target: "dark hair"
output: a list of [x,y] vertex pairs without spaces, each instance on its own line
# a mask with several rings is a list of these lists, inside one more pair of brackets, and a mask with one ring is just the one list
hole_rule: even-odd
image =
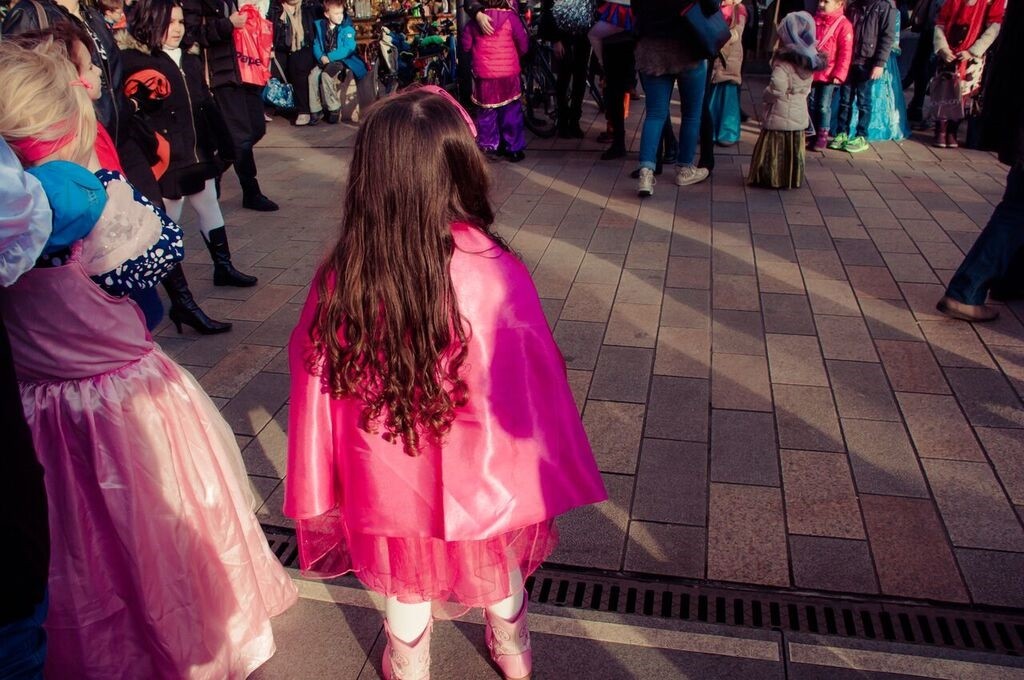
[[132,15],[129,24],[129,31],[134,39],[152,51],[161,49],[170,23],[172,8],[181,7],[181,0],[138,0],[132,9]]
[[56,44],[61,46],[79,73],[83,71],[82,65],[76,62],[75,58],[74,43],[81,43],[91,55],[94,47],[93,40],[86,30],[77,24],[69,21],[61,20],[54,23],[47,28],[34,30],[11,36],[4,35],[4,39],[27,49],[32,49],[39,45],[51,40]]
[[508,0],[480,0],[480,5],[486,9],[510,9],[510,5]]
[[[325,10],[332,7],[336,7],[340,6],[345,8],[346,4],[345,0],[323,0],[323,6]],[[346,9],[346,15],[347,13],[347,7]]]
[[110,12],[124,9],[124,0],[98,0],[98,5],[101,12]]
[[[504,243],[489,229],[495,217],[488,200],[489,176],[487,165],[458,109],[444,98],[420,89],[383,99],[368,111],[357,133],[339,239],[323,265],[317,286],[321,297],[309,332],[314,353],[306,359],[309,370],[320,375],[323,387],[333,398],[354,397],[364,404],[360,426],[370,433],[382,426],[384,440],[402,440],[405,453],[417,456],[422,436],[435,443],[450,429],[456,407],[465,404],[468,392],[459,372],[468,353],[467,342],[469,331],[461,318],[449,270],[454,245],[450,226],[455,220],[473,224],[504,248]],[[416,149],[416,159],[397,173],[393,164],[395,149]]]

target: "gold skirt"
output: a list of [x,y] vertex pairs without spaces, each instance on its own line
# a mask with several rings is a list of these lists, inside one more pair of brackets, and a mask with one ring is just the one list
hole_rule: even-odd
[[761,130],[751,158],[748,182],[752,185],[767,188],[780,189],[799,188],[803,182],[805,159],[805,139],[803,130],[789,131]]

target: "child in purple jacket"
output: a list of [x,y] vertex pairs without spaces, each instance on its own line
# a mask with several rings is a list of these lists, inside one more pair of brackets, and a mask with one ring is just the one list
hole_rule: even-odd
[[505,155],[512,162],[520,162],[525,156],[524,116],[521,103],[520,56],[526,53],[528,46],[528,37],[522,21],[506,0],[482,0],[483,11],[490,20],[493,31],[488,35],[483,33],[475,22],[470,22],[463,31],[461,38],[462,47],[471,57],[473,80],[472,100],[477,106],[475,121],[478,132],[477,144],[489,155],[496,153],[503,139]]

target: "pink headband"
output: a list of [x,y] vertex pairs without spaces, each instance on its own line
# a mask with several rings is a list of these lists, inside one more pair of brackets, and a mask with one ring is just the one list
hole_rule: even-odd
[[438,95],[450,102],[458,111],[470,130],[473,137],[477,138],[477,130],[471,116],[468,112],[449,92],[437,85],[425,85],[418,89]]
[[15,150],[25,165],[34,163],[52,154],[71,143],[77,135],[75,130],[53,140],[42,140],[35,138],[7,139],[8,144]]

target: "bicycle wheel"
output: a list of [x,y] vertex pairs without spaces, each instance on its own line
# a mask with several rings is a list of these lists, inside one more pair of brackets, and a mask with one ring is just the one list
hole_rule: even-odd
[[557,131],[557,102],[555,78],[543,57],[534,52],[525,64],[521,75],[523,94],[522,99],[524,110],[525,126],[535,135],[542,138],[552,138]]

